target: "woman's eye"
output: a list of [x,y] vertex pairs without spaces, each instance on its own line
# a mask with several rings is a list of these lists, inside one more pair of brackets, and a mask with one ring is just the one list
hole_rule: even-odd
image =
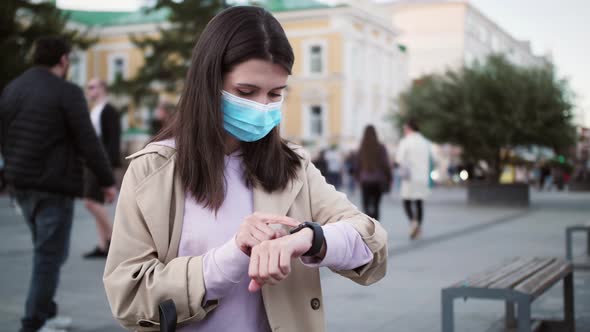
[[251,96],[253,93],[253,91],[247,91],[237,90],[239,94],[239,95],[244,96]]
[[273,93],[269,93],[269,97],[270,96],[274,98],[278,98],[282,96],[281,94]]

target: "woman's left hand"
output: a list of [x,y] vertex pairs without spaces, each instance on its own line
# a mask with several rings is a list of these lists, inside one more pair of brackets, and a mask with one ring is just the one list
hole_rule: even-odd
[[264,241],[252,248],[250,259],[249,274],[251,281],[247,289],[251,292],[255,292],[259,290],[266,284],[275,285],[279,282],[287,277],[291,271],[291,259],[298,258],[310,249],[312,245],[313,236],[313,232],[310,228],[305,228],[294,234],[271,240]]

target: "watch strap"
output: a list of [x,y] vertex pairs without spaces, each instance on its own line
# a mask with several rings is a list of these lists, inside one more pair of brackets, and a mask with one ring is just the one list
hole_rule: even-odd
[[318,254],[321,250],[325,240],[323,230],[320,224],[312,222],[307,221],[302,223],[296,227],[290,230],[289,234],[293,234],[298,232],[304,228],[308,228],[312,229],[313,233],[312,245],[308,251],[302,255],[305,256],[314,256]]

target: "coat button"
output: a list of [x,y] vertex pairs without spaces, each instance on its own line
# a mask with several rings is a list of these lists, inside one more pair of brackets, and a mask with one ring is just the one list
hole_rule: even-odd
[[154,326],[154,324],[148,321],[140,321],[139,324],[141,327],[150,327]]
[[313,298],[311,301],[311,308],[314,310],[318,310],[320,307],[320,300],[317,298]]

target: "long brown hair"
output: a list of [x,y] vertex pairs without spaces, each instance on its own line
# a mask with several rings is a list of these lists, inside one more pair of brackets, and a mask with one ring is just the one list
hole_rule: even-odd
[[384,151],[383,150],[384,148],[379,141],[374,126],[370,125],[365,128],[359,151],[359,170],[362,171],[371,172],[380,171],[387,167],[384,163],[385,159],[383,155]]
[[[224,159],[226,148],[221,101],[221,92],[223,88],[223,75],[231,71],[235,65],[251,59],[267,60],[280,65],[290,74],[294,60],[294,54],[280,23],[267,11],[259,7],[239,6],[224,10],[211,20],[202,33],[193,51],[191,63],[177,110],[170,122],[152,141],[174,138],[177,151],[177,170],[183,184],[199,203],[216,211],[221,207],[225,197]],[[281,139],[278,126],[266,136],[257,142],[239,142],[245,167],[244,177],[249,188],[259,185],[268,192],[284,189],[296,175],[297,169],[300,165],[300,157],[288,147],[286,142]]]

